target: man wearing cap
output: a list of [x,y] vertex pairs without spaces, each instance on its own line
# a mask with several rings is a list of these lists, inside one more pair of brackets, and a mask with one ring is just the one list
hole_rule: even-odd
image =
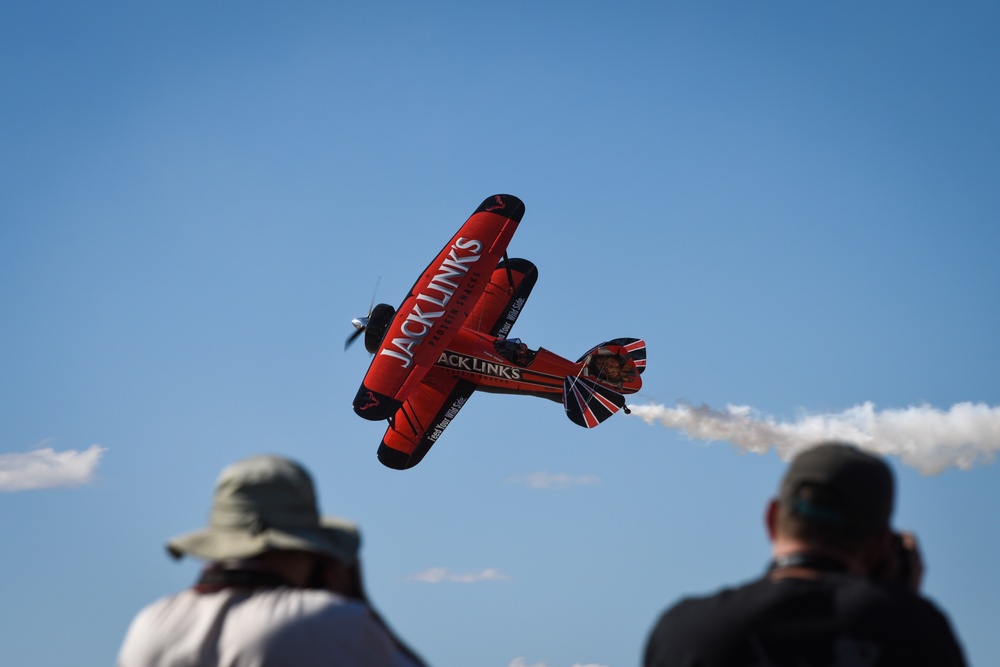
[[367,602],[362,585],[358,555],[360,536],[357,527],[348,521],[319,516],[313,482],[308,472],[295,462],[276,456],[256,456],[226,467],[217,482],[208,528],[171,539],[166,548],[175,559],[187,555],[208,561],[196,586],[148,605],[134,618],[118,655],[118,667],[212,666],[239,667],[300,666],[362,666],[421,667],[422,661],[397,639]]
[[928,600],[919,595],[922,568],[913,536],[890,532],[894,487],[892,472],[882,460],[851,445],[831,442],[807,450],[794,459],[780,485],[779,496],[768,504],[765,520],[774,558],[762,579],[706,597],[684,599],[666,611],[655,625],[645,646],[644,667],[788,666],[801,667],[965,666],[964,656],[945,616]]

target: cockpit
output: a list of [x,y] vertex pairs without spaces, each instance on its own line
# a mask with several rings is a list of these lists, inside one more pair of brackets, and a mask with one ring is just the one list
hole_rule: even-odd
[[497,338],[493,344],[498,354],[511,363],[521,366],[528,366],[534,359],[537,351],[531,350],[519,338],[505,339]]

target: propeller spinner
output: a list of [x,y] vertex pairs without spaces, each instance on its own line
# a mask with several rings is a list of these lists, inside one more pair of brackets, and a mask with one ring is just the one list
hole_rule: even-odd
[[345,342],[345,352],[356,340],[356,339],[366,331],[373,309],[378,288],[381,280],[381,275],[376,279],[376,283],[370,303],[367,315],[363,317],[352,319],[351,324],[356,330],[348,336]]
[[[374,292],[367,316],[352,319],[351,323],[355,330],[348,337],[345,343],[345,351],[359,337],[363,334],[365,335],[365,346],[369,353],[374,354],[378,349],[395,315],[395,310],[392,306],[385,304],[375,304],[375,294]],[[375,293],[379,285],[377,280]]]
[[369,316],[352,319],[351,323],[355,329],[347,338],[345,344],[345,351],[354,343],[357,338],[365,332],[369,321]]

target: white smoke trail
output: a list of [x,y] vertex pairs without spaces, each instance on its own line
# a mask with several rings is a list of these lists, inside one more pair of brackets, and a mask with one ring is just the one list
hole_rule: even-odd
[[769,416],[761,416],[752,407],[728,405],[724,411],[702,405],[697,407],[681,404],[671,408],[660,405],[630,406],[632,413],[650,423],[658,422],[667,427],[680,430],[692,439],[729,442],[743,450],[763,454],[773,447],[781,458],[786,460],[803,448],[822,440],[834,439],[852,442],[865,449],[885,455],[896,456],[904,463],[927,475],[936,474],[949,467],[968,469],[974,465],[992,462],[1000,448],[1000,408],[978,403],[958,403],[945,412],[926,405],[877,411],[872,403],[867,402],[838,413],[804,415],[793,422],[781,422]]

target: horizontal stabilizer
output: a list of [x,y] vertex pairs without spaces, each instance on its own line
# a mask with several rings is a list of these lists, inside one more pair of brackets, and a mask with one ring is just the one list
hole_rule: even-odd
[[570,420],[577,424],[586,428],[592,428],[606,420],[625,406],[625,399],[622,394],[607,386],[587,377],[579,376],[567,376],[564,381],[563,398],[563,405]]

